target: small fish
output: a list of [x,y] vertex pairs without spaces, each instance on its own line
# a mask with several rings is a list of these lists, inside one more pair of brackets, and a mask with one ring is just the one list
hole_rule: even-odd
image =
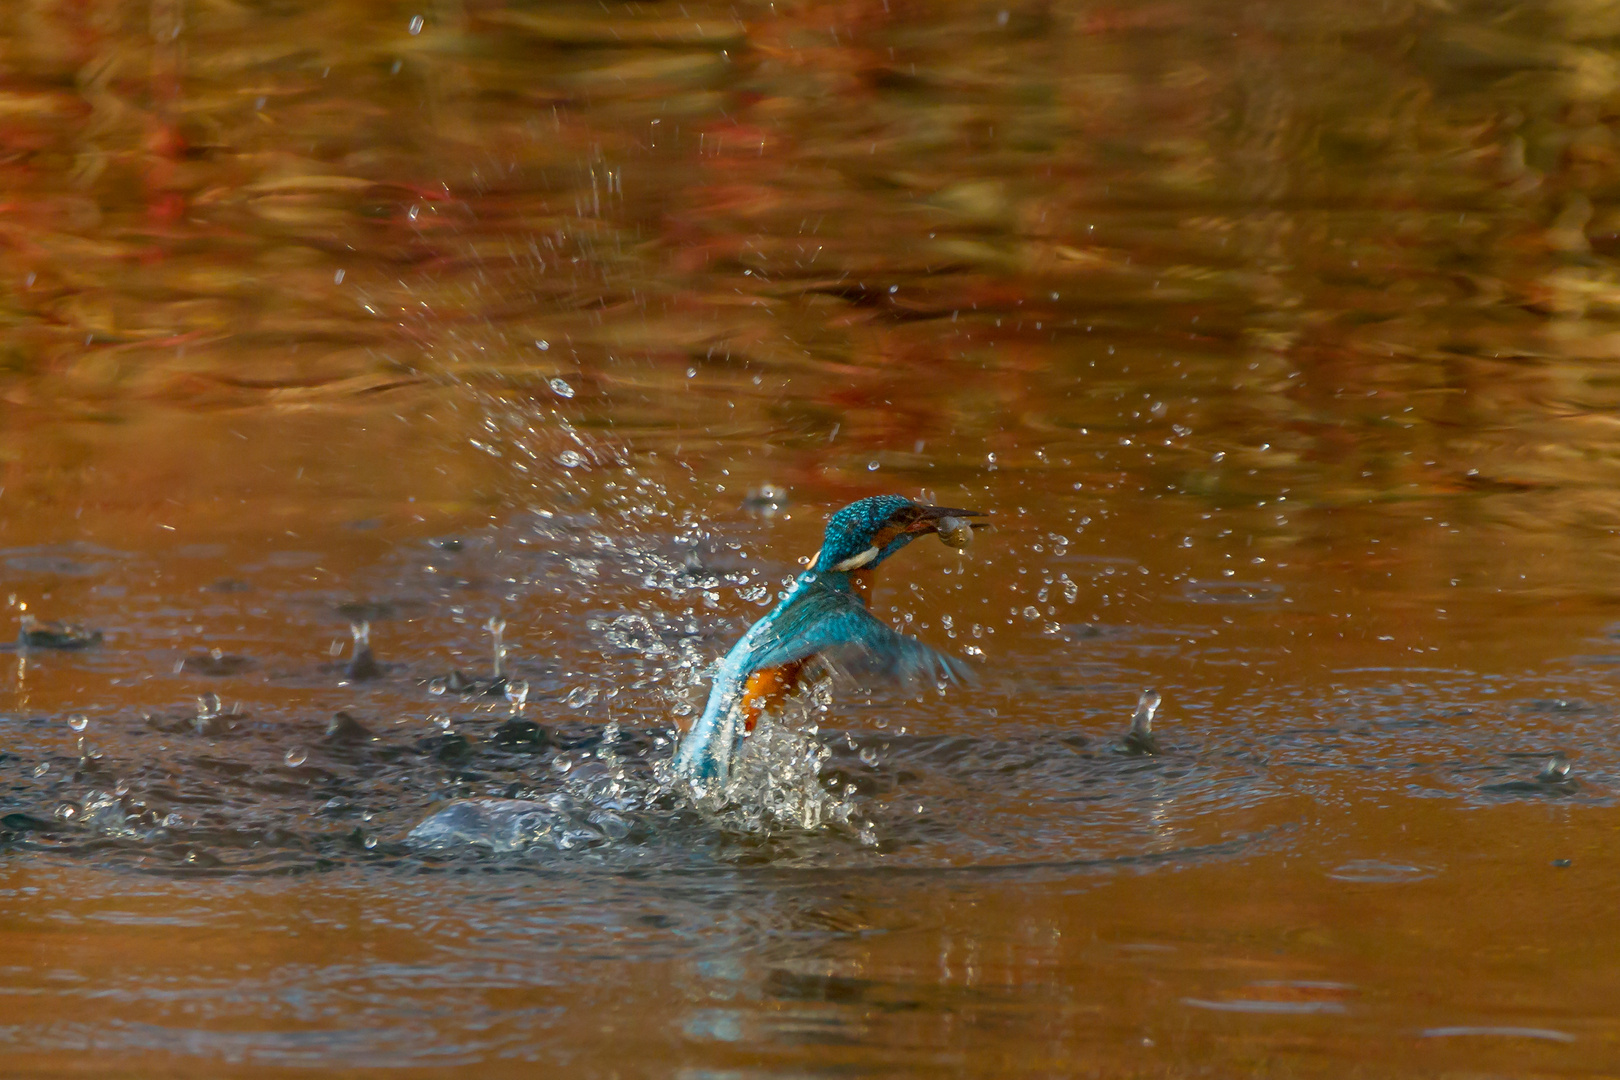
[[1140,696],[1130,727],[1117,748],[1120,753],[1147,756],[1156,755],[1162,752],[1157,738],[1151,729],[1152,720],[1161,702],[1161,698],[1157,691],[1143,691]]
[[973,540],[973,527],[975,523],[959,517],[945,516],[938,521],[938,534],[945,545],[958,550],[963,550],[970,546]]

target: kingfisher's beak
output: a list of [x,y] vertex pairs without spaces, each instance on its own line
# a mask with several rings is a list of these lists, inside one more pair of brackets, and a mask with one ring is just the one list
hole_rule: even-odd
[[984,512],[958,508],[931,506],[924,506],[919,508],[923,514],[906,530],[919,535],[940,532],[940,524],[943,519],[950,518],[957,519],[974,528],[986,527],[989,523],[980,521],[966,521],[970,518],[986,516]]

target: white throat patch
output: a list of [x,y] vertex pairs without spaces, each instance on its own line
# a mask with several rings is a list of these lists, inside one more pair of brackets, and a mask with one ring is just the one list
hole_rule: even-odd
[[830,570],[836,572],[845,572],[854,570],[866,565],[874,560],[879,555],[879,548],[874,546],[832,566]]

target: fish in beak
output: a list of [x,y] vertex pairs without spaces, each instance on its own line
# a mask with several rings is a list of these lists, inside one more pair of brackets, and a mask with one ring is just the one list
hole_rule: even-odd
[[943,543],[958,550],[966,548],[972,541],[973,529],[988,526],[987,522],[968,520],[973,517],[986,516],[983,512],[958,508],[926,506],[920,507],[921,515],[910,527],[908,531],[919,534],[938,533]]

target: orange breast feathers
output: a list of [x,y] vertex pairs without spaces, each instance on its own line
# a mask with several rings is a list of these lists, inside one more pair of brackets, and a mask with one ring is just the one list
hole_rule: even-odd
[[[761,716],[775,709],[797,688],[802,670],[807,661],[801,660],[777,667],[759,670],[748,676],[740,704],[746,731],[753,732]],[[850,577],[855,593],[865,606],[875,575],[875,568],[867,567],[851,572]]]
[[778,667],[763,669],[749,675],[740,704],[746,731],[753,732],[759,719],[765,712],[774,710],[797,686],[804,661],[797,661]]

